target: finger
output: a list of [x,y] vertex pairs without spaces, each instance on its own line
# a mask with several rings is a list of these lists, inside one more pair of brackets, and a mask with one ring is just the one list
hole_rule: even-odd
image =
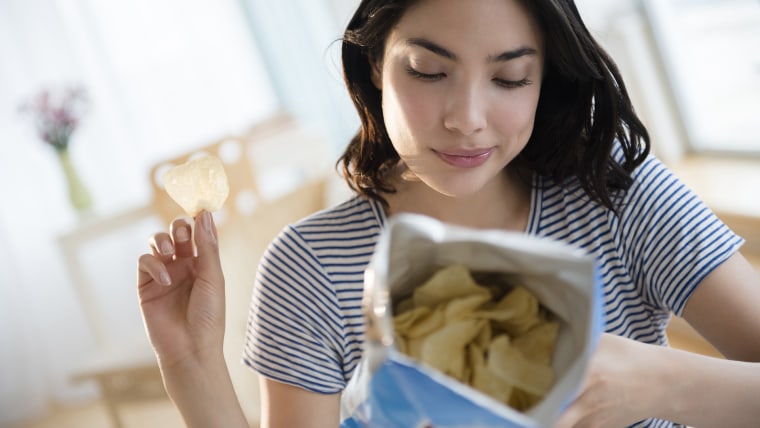
[[154,235],[150,238],[149,243],[153,254],[163,260],[169,260],[175,255],[175,246],[169,234],[165,232],[161,232]]
[[194,255],[193,244],[191,239],[192,233],[191,226],[185,218],[178,218],[173,221],[170,226],[170,232],[173,239],[175,250],[176,257],[191,257]]
[[223,281],[219,252],[217,234],[212,215],[207,211],[203,210],[195,219],[195,242],[197,250],[199,276],[208,281],[214,283],[218,283]]
[[144,286],[152,281],[165,286],[171,285],[171,278],[164,263],[155,256],[148,254],[143,254],[138,260],[138,288]]

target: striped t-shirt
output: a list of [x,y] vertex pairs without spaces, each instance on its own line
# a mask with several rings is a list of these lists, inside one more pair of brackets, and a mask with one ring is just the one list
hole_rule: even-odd
[[[594,255],[601,269],[605,303],[607,332],[654,344],[667,345],[665,330],[671,312],[680,314],[689,296],[705,276],[739,249],[743,240],[732,232],[655,157],[651,156],[633,173],[634,183],[625,196],[618,216],[599,204],[590,201],[576,181],[560,187],[547,178],[534,178],[527,234],[565,241]],[[263,376],[319,393],[336,393],[343,390],[361,358],[363,334],[361,303],[364,272],[386,219],[382,205],[376,201],[356,196],[341,204],[317,213],[283,229],[262,257],[254,288],[243,361]],[[669,423],[649,420],[641,426],[670,426]]]

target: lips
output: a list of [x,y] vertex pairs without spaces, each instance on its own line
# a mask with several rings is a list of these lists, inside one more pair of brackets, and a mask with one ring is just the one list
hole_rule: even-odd
[[436,155],[445,162],[450,165],[461,168],[473,168],[483,165],[490,157],[494,151],[494,147],[484,149],[468,150],[460,149],[456,149],[441,151],[433,150]]

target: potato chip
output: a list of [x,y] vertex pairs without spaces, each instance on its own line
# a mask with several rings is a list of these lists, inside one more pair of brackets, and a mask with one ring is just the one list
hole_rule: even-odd
[[503,403],[508,403],[512,394],[513,386],[499,377],[493,375],[486,364],[485,349],[474,342],[468,348],[468,361],[470,365],[472,374],[469,382],[471,386],[480,391]]
[[554,383],[554,373],[551,366],[530,360],[511,344],[508,336],[500,335],[489,345],[487,364],[491,372],[503,380],[529,393],[541,396],[545,395]]
[[512,345],[522,353],[527,358],[534,361],[543,363],[547,365],[551,363],[551,359],[553,354],[559,331],[559,324],[554,321],[546,321],[536,326],[527,332],[513,339]]
[[534,406],[542,399],[542,396],[529,393],[519,388],[513,388],[510,396],[507,402],[508,405],[518,410],[527,410]]
[[398,351],[404,354],[411,356],[410,353],[410,347],[408,343],[408,340],[402,336],[398,335],[396,335],[394,339],[394,345]]
[[477,316],[483,317],[495,321],[497,326],[502,328],[511,335],[519,335],[527,331],[540,322],[539,313],[539,303],[535,296],[522,286],[516,286],[500,300],[500,301],[484,310],[478,312]]
[[217,157],[206,155],[173,167],[163,174],[162,182],[167,193],[189,216],[194,217],[202,210],[212,212],[220,210],[229,195],[229,185],[222,161]]
[[475,294],[489,294],[487,289],[476,284],[467,267],[460,264],[454,264],[439,270],[426,282],[414,290],[413,299],[416,306],[424,306],[433,307],[439,304],[444,303],[456,298],[465,297]]
[[490,294],[474,294],[472,295],[463,297],[458,299],[452,300],[445,304],[444,315],[446,322],[454,321],[465,318],[473,314],[478,307],[490,300]]
[[395,312],[397,314],[401,314],[406,312],[415,308],[415,305],[412,297],[405,298],[407,299],[401,300],[397,305],[396,303]]
[[554,383],[554,372],[551,362],[559,330],[559,326],[526,288],[509,284],[482,286],[475,281],[468,268],[462,265],[452,265],[438,271],[427,281],[415,289],[411,295],[397,304],[393,322],[398,350],[520,411],[528,410],[542,399]]
[[478,336],[473,339],[471,345],[475,345],[482,349],[484,353],[490,344],[492,340],[493,335],[493,331],[492,324],[487,322],[481,330]]
[[422,337],[410,338],[406,339],[406,344],[407,350],[406,354],[411,357],[421,361],[422,359],[422,346],[426,338],[425,336],[420,336]]
[[415,324],[419,319],[428,315],[432,312],[432,309],[427,307],[420,307],[416,308],[412,307],[405,311],[394,316],[393,320],[394,328],[397,333],[401,333],[405,332]]
[[432,309],[427,307],[418,307],[404,313],[394,318],[394,326],[395,332],[409,338],[413,338],[425,336],[442,327],[445,321],[443,308]]
[[451,322],[435,332],[423,340],[421,352],[423,362],[462,382],[467,382],[464,375],[465,369],[465,347],[477,336],[486,323],[485,320],[468,319]]

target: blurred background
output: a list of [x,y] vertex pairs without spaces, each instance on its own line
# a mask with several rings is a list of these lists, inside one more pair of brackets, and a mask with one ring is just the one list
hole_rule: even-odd
[[[181,426],[180,419],[160,390],[134,293],[136,257],[147,250],[147,238],[168,223],[156,177],[161,168],[198,150],[215,151],[232,163],[243,159],[253,170],[249,181],[234,182],[242,189],[219,221],[227,221],[228,264],[247,268],[227,273],[232,305],[227,353],[250,424],[257,425],[256,379],[239,363],[246,311],[259,248],[286,222],[338,200],[346,191],[334,176],[333,163],[359,125],[342,84],[338,40],[358,0],[0,0],[0,389],[0,427]],[[760,2],[755,0],[577,0],[587,24],[620,65],[635,104],[651,133],[655,152],[748,240],[748,251],[758,251],[760,227]],[[238,220],[257,216],[257,230],[231,228]],[[48,132],[53,124],[64,127],[60,134]],[[232,139],[242,145],[224,145]]]

